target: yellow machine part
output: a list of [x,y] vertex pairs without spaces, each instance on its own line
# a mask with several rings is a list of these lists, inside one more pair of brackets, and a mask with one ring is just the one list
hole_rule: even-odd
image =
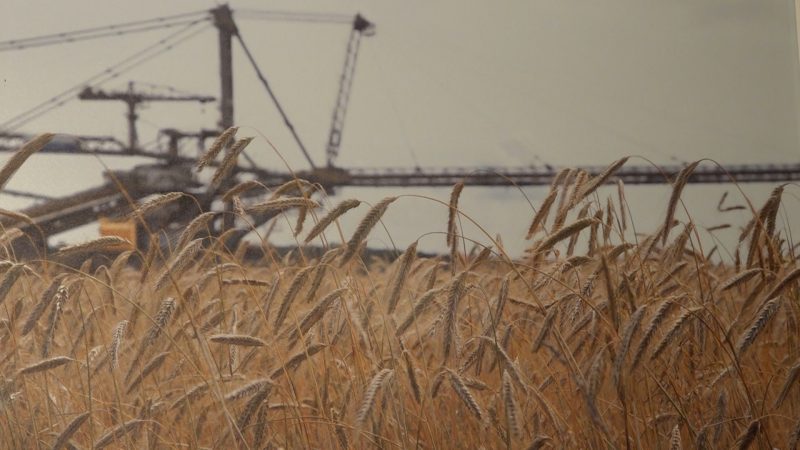
[[131,250],[135,249],[137,238],[137,232],[135,220],[125,220],[105,218],[99,218],[99,231],[101,236],[115,236],[123,238],[131,242],[130,245],[124,244],[119,246],[118,250]]

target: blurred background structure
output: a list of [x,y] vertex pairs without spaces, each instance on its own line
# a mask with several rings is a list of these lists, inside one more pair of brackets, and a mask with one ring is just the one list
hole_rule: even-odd
[[[463,178],[477,185],[546,184],[562,166],[583,166],[593,173],[620,156],[635,155],[620,175],[627,183],[668,181],[650,162],[673,174],[685,163],[705,156],[726,165],[742,181],[773,182],[800,178],[797,7],[792,1],[745,2],[708,0],[647,5],[618,0],[601,5],[512,2],[499,6],[412,2],[402,5],[349,2],[308,2],[300,12],[278,2],[267,11],[262,2],[238,2],[196,10],[197,2],[146,3],[112,7],[99,1],[81,9],[59,4],[46,13],[25,2],[12,1],[5,4],[0,39],[0,66],[4,67],[0,89],[0,147],[10,150],[39,130],[89,136],[80,143],[63,136],[48,150],[69,155],[42,156],[1,195],[8,205],[21,207],[69,192],[75,206],[103,200],[118,203],[92,186],[102,183],[96,161],[75,153],[101,154],[104,165],[123,171],[144,163],[173,167],[193,159],[206,140],[232,124],[242,125],[241,135],[262,135],[248,150],[240,171],[272,185],[287,180],[290,169],[331,188],[337,186],[424,186],[423,195],[435,192],[430,186],[449,186]],[[491,217],[524,230],[525,197],[514,192],[475,190],[483,205],[501,198],[507,210]],[[106,203],[70,213],[74,219],[52,229],[55,235],[109,212]],[[142,196],[178,188],[167,181],[190,185],[179,169],[164,175],[160,189],[130,187]],[[720,182],[728,177],[713,164],[705,164],[693,181]],[[706,187],[704,197],[719,197],[719,189]],[[756,185],[752,193],[757,197],[769,188]],[[34,194],[24,201],[6,194]]]

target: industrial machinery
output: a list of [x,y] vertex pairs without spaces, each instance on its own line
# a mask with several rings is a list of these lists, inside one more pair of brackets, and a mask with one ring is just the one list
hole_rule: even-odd
[[[351,27],[325,152],[327,164],[318,167],[247,45],[229,7],[221,5],[211,10],[10,41],[0,42],[0,52],[136,33],[162,28],[171,30],[171,34],[144,50],[0,124],[0,151],[16,151],[30,136],[15,131],[21,126],[73,99],[122,101],[127,104],[128,140],[124,143],[112,137],[58,135],[40,153],[86,154],[147,157],[154,163],[105,174],[104,185],[59,198],[48,199],[36,194],[3,190],[7,194],[29,196],[39,202],[22,211],[31,221],[8,216],[0,217],[0,227],[18,227],[31,239],[18,239],[13,246],[17,255],[30,254],[47,242],[47,237],[100,219],[101,233],[124,236],[143,248],[147,236],[128,221],[120,219],[139,201],[151,195],[168,192],[187,192],[194,200],[177,201],[145,219],[149,229],[175,233],[200,211],[221,210],[220,189],[208,189],[192,169],[195,158],[180,154],[179,149],[184,140],[193,139],[201,149],[206,142],[234,124],[233,42],[237,41],[309,165],[308,169],[291,174],[260,167],[243,152],[242,157],[247,163],[236,166],[231,182],[244,175],[271,187],[300,177],[330,189],[342,186],[449,186],[460,181],[482,186],[548,185],[559,169],[545,165],[513,168],[451,168],[435,170],[393,168],[369,170],[337,167],[335,161],[341,150],[346,114],[354,81],[361,39],[375,34],[375,25],[359,14],[354,16],[250,10],[236,10],[236,18],[347,24]],[[139,91],[130,83],[127,91],[105,91],[97,87],[167,51],[193,36],[209,23],[217,29],[220,83],[219,107],[220,119],[216,130],[183,131],[167,128],[160,132],[169,141],[163,148],[142,148],[136,128],[137,106],[144,102],[210,102],[215,100],[209,96],[148,93]],[[733,176],[738,182],[800,181],[800,164],[728,166],[724,169],[714,165],[701,165],[692,174],[688,182],[729,182]],[[628,183],[665,183],[682,167],[640,167],[627,165],[615,173],[616,177]],[[580,167],[591,175],[600,173],[604,167]],[[226,226],[223,220],[217,220],[213,227],[218,233]],[[263,215],[256,218],[256,226],[271,218]]]

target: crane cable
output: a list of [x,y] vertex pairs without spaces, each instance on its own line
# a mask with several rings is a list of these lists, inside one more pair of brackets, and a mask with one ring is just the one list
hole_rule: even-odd
[[249,61],[253,67],[259,79],[274,103],[285,124],[290,131],[295,141],[312,169],[316,169],[317,168],[288,117],[258,65],[242,38],[240,31],[237,31],[236,36],[244,51]]
[[293,22],[323,23],[338,24],[352,24],[353,20],[353,15],[330,13],[309,13],[286,11],[270,10],[248,9],[236,9],[234,13],[237,19],[249,19],[270,21]]
[[92,76],[26,111],[11,118],[0,124],[0,130],[12,131],[33,120],[63,105],[67,102],[75,98],[80,90],[91,83],[98,86],[172,49],[179,44],[193,37],[207,28],[202,26],[191,33],[187,33],[198,24],[209,19],[204,17],[193,22],[153,44]]
[[119,36],[132,33],[136,33],[177,26],[197,20],[197,16],[203,14],[207,16],[209,11],[199,11],[195,12],[125,23],[52,34],[26,38],[0,41],[0,52],[10,51],[52,45],[68,43],[111,36]]

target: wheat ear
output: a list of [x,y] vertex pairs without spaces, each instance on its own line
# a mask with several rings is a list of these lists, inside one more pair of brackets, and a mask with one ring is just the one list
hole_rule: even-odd
[[237,159],[240,153],[251,143],[254,138],[248,137],[249,138],[240,139],[235,142],[226,153],[224,158],[217,170],[212,177],[210,184],[212,188],[216,189],[233,169],[237,162]]
[[761,333],[780,306],[780,297],[775,297],[763,303],[751,325],[745,331],[737,342],[737,352],[740,356],[749,346],[751,346],[760,333]]
[[66,445],[71,437],[86,421],[90,415],[89,411],[79,415],[72,420],[57,437],[50,450],[59,450]]
[[392,314],[397,306],[401,294],[402,288],[408,276],[410,268],[416,256],[417,243],[416,241],[410,245],[399,259],[397,270],[391,284],[387,288],[388,294],[386,302],[387,306],[387,314]]
[[613,376],[612,376],[615,386],[619,391],[621,387],[620,376],[623,365],[632,341],[633,336],[639,327],[646,307],[646,305],[642,305],[632,314],[625,326],[622,333],[622,337],[614,360],[613,372]]
[[689,178],[696,167],[699,165],[700,161],[696,161],[683,168],[677,175],[673,183],[673,187],[667,210],[665,221],[663,226],[662,245],[666,243],[670,231],[672,227],[672,223],[677,205],[680,199],[683,189],[688,182]]
[[234,126],[223,131],[213,142],[209,148],[199,159],[196,166],[198,172],[215,159],[220,152],[235,135],[239,128]]
[[356,253],[361,243],[381,218],[390,204],[395,201],[398,197],[387,197],[382,200],[373,206],[360,223],[345,247],[345,251],[340,262],[340,267],[349,262]]
[[131,247],[133,244],[126,239],[116,236],[105,236],[85,242],[69,246],[63,247],[59,250],[55,256],[62,257],[69,255],[81,254],[99,252],[112,248],[127,247]]
[[29,333],[35,326],[38,321],[52,301],[58,289],[68,274],[62,273],[57,276],[53,279],[48,287],[42,294],[39,301],[28,317],[24,325],[21,333],[23,336]]
[[18,372],[22,375],[27,375],[40,372],[49,370],[54,368],[59,367],[73,361],[73,359],[65,356],[58,356],[50,358],[34,363],[23,368]]
[[337,219],[348,211],[359,206],[361,202],[359,200],[349,199],[341,202],[323,217],[319,221],[309,232],[305,238],[303,243],[308,243],[320,234]]
[[119,352],[124,336],[127,330],[128,324],[128,320],[121,320],[115,327],[112,333],[112,341],[109,347],[108,351],[110,362],[109,368],[113,371],[118,366]]
[[366,390],[360,406],[359,407],[356,416],[356,424],[361,427],[368,416],[374,405],[378,391],[393,372],[391,369],[383,369],[374,376],[370,382]]
[[602,172],[590,180],[584,185],[579,194],[577,200],[581,200],[592,194],[595,190],[605,183],[614,173],[626,163],[629,157],[623,157],[610,165]]
[[458,396],[467,407],[472,414],[477,418],[479,422],[483,422],[483,413],[476,400],[467,387],[463,379],[457,372],[447,369],[451,386]]
[[280,304],[273,326],[276,331],[278,330],[286,318],[292,303],[297,296],[311,271],[315,267],[311,266],[303,268],[295,274],[295,276],[289,288],[285,294]]
[[596,219],[592,218],[583,218],[563,227],[558,231],[547,237],[536,249],[536,253],[542,253],[548,251],[558,242],[580,232],[587,227],[595,223]]
[[261,339],[253,336],[238,334],[216,334],[209,337],[211,342],[233,346],[260,347],[265,346],[268,344]]
[[558,194],[558,190],[551,190],[540,206],[534,217],[526,235],[526,240],[531,239],[538,230],[545,222],[552,206]]

